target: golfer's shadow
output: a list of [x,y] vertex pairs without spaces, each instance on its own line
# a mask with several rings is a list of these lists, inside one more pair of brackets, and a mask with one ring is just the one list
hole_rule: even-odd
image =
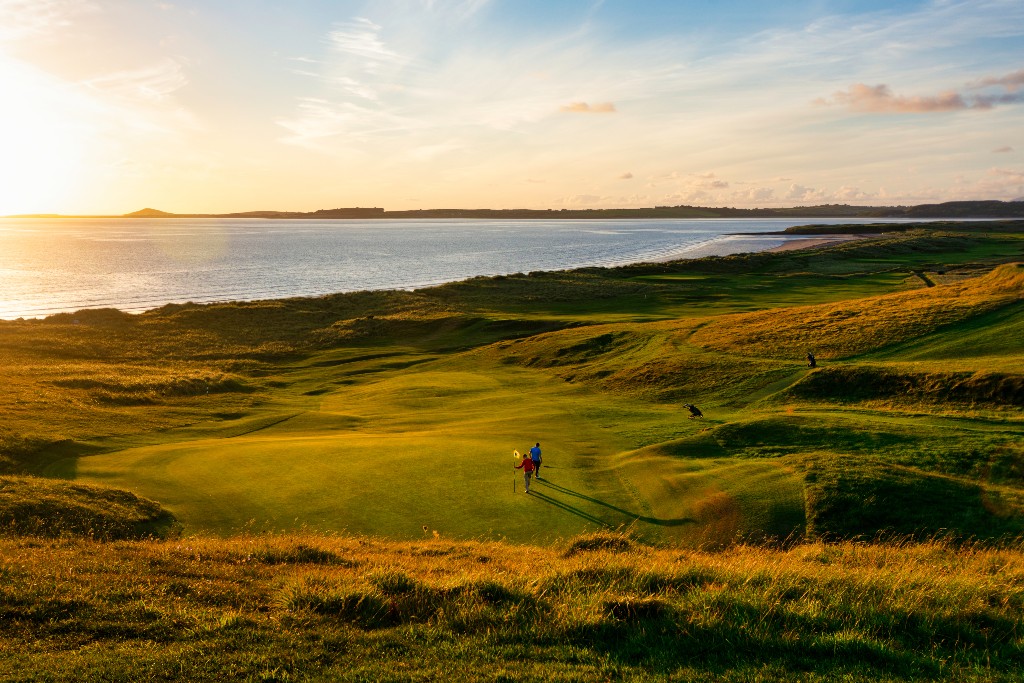
[[530,494],[536,498],[594,523],[605,526],[612,526],[607,522],[581,509],[536,490],[536,484],[542,484],[554,491],[599,505],[622,515],[633,521],[638,521],[656,525],[673,527],[697,523],[693,518],[664,519],[640,515],[623,509],[603,501],[551,482],[546,479],[537,479]]

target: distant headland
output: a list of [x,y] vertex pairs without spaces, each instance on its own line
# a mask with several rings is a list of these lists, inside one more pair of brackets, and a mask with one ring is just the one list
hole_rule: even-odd
[[[351,207],[302,212],[266,210],[215,214],[181,214],[146,208],[127,214],[101,217],[116,218],[223,218],[276,219],[437,219],[637,219],[660,218],[672,219],[745,218],[1018,218],[1024,217],[1024,198],[1007,202],[995,200],[973,201],[959,201],[909,206],[857,206],[841,204],[831,204],[803,207],[745,209],[726,207],[704,207],[684,205],[640,208],[584,209],[429,209],[390,211],[375,207]],[[23,214],[10,217],[31,218],[83,217],[55,214]]]

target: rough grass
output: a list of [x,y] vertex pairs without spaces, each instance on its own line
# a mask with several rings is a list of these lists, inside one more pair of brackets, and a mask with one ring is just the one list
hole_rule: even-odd
[[889,463],[871,456],[827,453],[805,455],[798,459],[806,471],[807,535],[812,538],[833,539],[861,538],[869,540],[881,534],[927,539],[941,533],[954,540],[969,539],[1006,540],[1024,538],[1024,490],[1018,487],[935,473]]
[[860,364],[834,366],[817,370],[791,386],[785,396],[798,400],[811,400],[841,404],[877,401],[901,401],[908,404],[928,403],[969,407],[982,406],[1024,406],[1024,374],[983,370],[969,370],[954,372],[934,370],[930,372],[903,368]]
[[140,498],[127,491],[27,477],[0,477],[0,534],[10,536],[26,535],[48,537],[83,536],[100,540],[164,537],[178,533],[181,527],[169,512],[153,501]]
[[1024,674],[1024,558],[1019,549],[951,546],[946,543],[806,544],[783,550],[738,545],[723,553],[653,548],[624,537],[588,535],[553,548],[523,548],[494,543],[433,541],[398,543],[354,537],[296,535],[110,543],[0,539],[0,650],[0,679],[25,681],[116,680],[325,680],[582,681],[586,680],[847,681],[1016,681]]
[[905,293],[897,293],[829,305],[806,306],[716,318],[695,332],[690,341],[706,348],[725,352],[773,358],[798,356],[811,350],[821,359],[848,358],[914,339],[947,328],[968,323],[971,319],[1009,306],[1018,307],[1024,294],[1024,264],[1009,264],[1000,267],[984,277]]

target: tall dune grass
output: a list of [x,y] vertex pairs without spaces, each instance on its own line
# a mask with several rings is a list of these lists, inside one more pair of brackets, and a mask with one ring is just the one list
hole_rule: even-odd
[[432,680],[477,681],[514,680],[1015,681],[1024,673],[1024,557],[1019,550],[924,543],[801,545],[785,550],[740,546],[721,553],[647,547],[620,535],[588,536],[552,549],[438,540],[397,544],[364,538],[293,535],[158,543],[0,540],[3,577],[0,678],[23,680]]

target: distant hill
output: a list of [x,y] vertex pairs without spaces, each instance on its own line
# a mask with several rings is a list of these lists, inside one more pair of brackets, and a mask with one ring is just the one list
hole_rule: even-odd
[[125,217],[142,218],[176,217],[174,214],[150,208],[145,208],[132,213],[125,214]]
[[892,217],[923,218],[1001,218],[1020,217],[1024,216],[1024,206],[1021,202],[983,201],[959,201],[937,204],[929,204],[910,207],[900,207],[899,211],[892,212],[884,210],[877,213],[869,213],[865,215]]
[[200,217],[224,218],[311,219],[353,219],[396,218],[441,219],[464,218],[491,219],[590,219],[697,218],[856,218],[860,217],[913,218],[1024,218],[1024,203],[995,201],[960,201],[914,206],[894,206],[886,207],[833,204],[802,207],[741,209],[726,207],[701,207],[688,205],[609,209],[430,209],[391,211],[375,207],[354,207],[316,210],[312,212],[294,212],[266,210],[220,214],[174,214],[149,208],[124,215],[129,218]]
[[[177,214],[151,208],[146,208],[120,216],[126,218],[236,218],[259,219],[372,219],[385,218],[448,219],[459,218],[521,220],[538,219],[645,219],[654,218],[677,219],[700,218],[941,218],[961,219],[970,218],[1024,218],[1024,197],[1008,202],[991,200],[950,202],[912,206],[861,206],[834,204],[800,207],[743,209],[727,207],[704,207],[684,205],[636,208],[588,209],[428,209],[390,211],[377,207],[346,207],[305,212],[262,210],[216,214],[210,213]],[[11,217],[72,217],[55,214],[25,214]]]

